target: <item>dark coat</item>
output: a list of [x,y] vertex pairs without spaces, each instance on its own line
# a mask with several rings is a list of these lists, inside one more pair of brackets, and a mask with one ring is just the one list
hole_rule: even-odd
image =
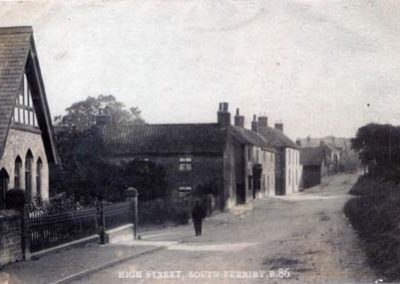
[[192,216],[193,220],[199,221],[205,218],[205,212],[201,205],[195,205],[192,210]]

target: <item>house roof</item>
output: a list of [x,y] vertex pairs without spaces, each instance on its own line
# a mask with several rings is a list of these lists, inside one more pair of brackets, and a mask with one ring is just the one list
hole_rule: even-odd
[[2,157],[13,113],[17,99],[19,89],[21,85],[25,71],[29,67],[28,81],[33,83],[32,87],[36,94],[32,98],[45,147],[48,160],[58,164],[59,160],[55,146],[50,113],[49,112],[47,101],[34,41],[32,27],[1,27],[0,30],[0,158]]
[[268,143],[274,147],[280,148],[282,147],[287,148],[300,149],[294,142],[281,131],[280,130],[269,127],[261,127],[259,128],[259,132],[268,142]]
[[103,142],[109,155],[117,155],[121,156],[126,155],[165,154],[189,153],[192,154],[222,154],[224,150],[229,133],[241,144],[250,144],[259,146],[269,151],[273,151],[265,139],[249,130],[241,129],[237,127],[223,128],[217,123],[211,123],[209,124],[157,124],[135,125],[108,125],[100,129]]
[[321,166],[325,156],[324,149],[320,147],[308,147],[306,148],[301,148],[300,151],[300,163],[304,166]]
[[250,144],[258,146],[266,150],[271,152],[275,152],[275,151],[272,146],[267,139],[258,133],[255,132],[251,130],[236,126],[232,126],[232,133],[235,138],[240,142],[244,144]]
[[150,154],[196,153],[201,153],[218,154],[222,153],[225,145],[227,130],[223,129],[217,124],[149,124],[145,125],[109,125],[101,128],[101,136],[107,152],[111,155],[127,155]]

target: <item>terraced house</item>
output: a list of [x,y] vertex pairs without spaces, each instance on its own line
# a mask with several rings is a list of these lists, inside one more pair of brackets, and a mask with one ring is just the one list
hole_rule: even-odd
[[231,125],[231,117],[227,103],[220,103],[217,115],[217,123],[181,124],[158,124],[119,126],[113,125],[102,126],[101,132],[106,151],[105,155],[108,160],[118,163],[125,161],[139,160],[150,161],[162,166],[166,173],[166,180],[172,198],[181,198],[192,193],[200,187],[213,186],[219,201],[218,208],[223,209],[243,203],[258,197],[273,195],[275,186],[273,177],[274,169],[275,150],[269,145],[268,141],[258,133],[244,128],[244,118],[238,114],[235,118],[236,125]]
[[0,28],[0,210],[5,208],[5,196],[8,189],[15,188],[25,189],[30,196],[45,199],[49,198],[49,162],[58,165],[59,161],[54,141],[51,119],[34,40],[32,27],[10,27],[8,28]]
[[276,123],[274,128],[268,126],[268,118],[265,116],[261,116],[256,119],[255,115],[252,124],[252,129],[257,132],[267,140],[273,147],[276,151],[275,170],[276,195],[285,195],[300,191],[300,181],[302,174],[302,167],[300,163],[300,149],[284,132],[284,125],[281,123]]

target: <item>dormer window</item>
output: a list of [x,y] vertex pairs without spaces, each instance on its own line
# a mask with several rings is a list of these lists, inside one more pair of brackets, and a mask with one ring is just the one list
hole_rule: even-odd
[[179,170],[182,171],[191,171],[192,169],[192,158],[190,157],[183,157],[179,158]]
[[30,89],[26,75],[24,73],[24,78],[22,83],[20,89],[17,99],[12,120],[15,124],[28,126],[38,128],[38,125],[36,115],[34,108]]

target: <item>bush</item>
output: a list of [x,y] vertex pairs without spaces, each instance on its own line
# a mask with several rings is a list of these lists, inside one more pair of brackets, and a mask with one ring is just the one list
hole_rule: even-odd
[[148,224],[163,224],[171,222],[178,224],[187,224],[189,220],[190,216],[188,206],[182,202],[174,202],[162,199],[155,199],[150,201],[144,202],[139,202],[139,221],[141,225]]
[[345,206],[344,211],[350,222],[357,232],[365,249],[369,261],[372,267],[379,273],[390,280],[400,280],[400,188],[395,182],[380,180],[370,176],[362,176],[354,186],[351,192],[360,196],[348,201]]

